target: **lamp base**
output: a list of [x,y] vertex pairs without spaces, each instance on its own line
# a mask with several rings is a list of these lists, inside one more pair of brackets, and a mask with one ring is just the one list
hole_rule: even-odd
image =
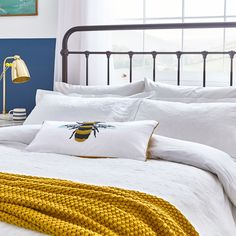
[[12,116],[9,114],[0,114],[0,120],[10,120],[8,121],[12,120]]

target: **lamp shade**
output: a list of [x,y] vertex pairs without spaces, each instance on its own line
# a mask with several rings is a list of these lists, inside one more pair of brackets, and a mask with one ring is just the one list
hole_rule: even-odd
[[19,56],[15,56],[14,59],[14,61],[12,63],[12,82],[15,83],[24,83],[30,80],[30,75],[27,67],[25,63]]

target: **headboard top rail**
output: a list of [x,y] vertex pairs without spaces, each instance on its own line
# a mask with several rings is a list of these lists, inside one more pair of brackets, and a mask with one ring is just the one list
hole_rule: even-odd
[[152,55],[153,59],[153,80],[156,81],[156,59],[158,55],[176,55],[177,59],[177,85],[180,85],[181,61],[182,55],[202,55],[203,61],[203,82],[202,84],[205,88],[206,84],[206,74],[207,56],[219,54],[220,55],[229,55],[230,61],[230,81],[229,85],[232,86],[233,84],[233,68],[234,70],[233,62],[236,51],[233,50],[229,51],[177,51],[173,52],[157,51],[128,51],[124,52],[106,51],[69,51],[68,46],[68,42],[71,35],[76,32],[104,31],[141,30],[147,30],[170,29],[186,29],[209,28],[231,28],[236,27],[236,22],[211,22],[207,23],[181,23],[159,24],[148,24],[116,25],[101,25],[83,26],[79,26],[73,27],[66,32],[63,39],[61,52],[62,58],[62,81],[68,83],[68,56],[71,54],[79,54],[85,55],[86,65],[86,85],[88,85],[88,81],[89,77],[88,75],[89,61],[89,55],[94,54],[105,55],[107,58],[107,85],[111,84],[110,83],[110,55],[120,55],[124,54],[129,56],[129,60],[130,82],[132,82],[133,55]]

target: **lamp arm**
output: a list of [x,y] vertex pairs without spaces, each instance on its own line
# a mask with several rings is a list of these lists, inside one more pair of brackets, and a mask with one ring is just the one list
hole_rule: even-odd
[[6,114],[6,72],[9,67],[8,66],[6,70],[6,66],[7,60],[13,59],[16,57],[12,57],[12,56],[10,57],[6,57],[4,60],[3,65],[3,69],[2,73],[0,77],[1,77],[1,81],[3,78],[3,108],[2,113],[5,114]]
[[10,67],[11,66],[6,66],[7,62],[7,60],[14,59],[15,59],[16,56],[12,56],[10,57],[6,57],[4,60],[3,64],[3,68],[2,72],[0,76],[0,81],[3,79],[4,75],[6,72]]
[[7,67],[6,67],[4,71],[0,74],[0,82],[3,78],[3,74],[7,72],[7,71],[10,67],[11,66]]

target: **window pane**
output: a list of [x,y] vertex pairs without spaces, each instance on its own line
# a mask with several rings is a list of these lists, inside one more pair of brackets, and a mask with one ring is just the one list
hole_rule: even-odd
[[[112,80],[111,79],[111,84],[124,84],[129,83],[130,72],[129,69],[129,63],[130,61],[128,56],[126,55],[113,55],[112,58],[114,64],[114,68],[111,72],[111,76]],[[148,55],[134,55],[133,57],[132,78],[133,81],[143,80],[145,78],[143,77],[152,78],[152,56]]]
[[115,51],[131,51],[129,50],[138,51],[143,50],[143,31],[117,31],[112,33],[112,49]]
[[[145,44],[145,50],[150,51],[154,50],[159,51],[175,51],[182,50],[182,29],[173,30],[175,29],[171,30],[147,30],[143,32],[145,32],[145,36],[144,40]],[[181,23],[181,20],[148,20],[147,22],[148,24],[159,23]]]
[[219,16],[224,15],[224,0],[186,0],[185,3],[185,13],[184,11],[185,16]]
[[[112,35],[112,50],[120,52],[125,51],[125,52],[130,51],[143,51],[143,31],[115,31]],[[129,82],[129,56],[127,55],[113,55],[112,58],[113,70],[111,70],[111,79],[112,77],[111,83],[114,84],[124,84]],[[136,58],[136,56],[134,56],[133,61],[133,67],[134,65],[133,72],[133,80],[137,80],[134,73],[136,72],[135,68],[141,68],[143,67],[143,63],[142,58]],[[135,22],[138,23],[140,22]]]
[[227,28],[229,29],[225,29],[225,50],[227,51],[232,50],[236,50],[236,28]]
[[[216,55],[208,55],[207,57],[206,68],[206,85],[209,86],[222,86],[229,85],[229,65],[230,65],[228,56]],[[187,85],[202,86],[203,80],[203,59],[201,55],[184,55],[182,59],[181,85]]]
[[153,63],[152,56],[150,55],[135,55],[133,58],[133,80],[143,80],[145,77],[148,78],[152,79],[152,71]]
[[181,58],[181,85],[192,86],[202,86],[203,77],[202,74],[202,56],[200,55],[183,55]]
[[236,22],[236,17],[226,17],[226,21],[229,22]]
[[202,51],[206,50],[211,51],[222,51],[223,49],[223,40],[224,30],[222,29],[187,29],[185,30],[184,31],[184,51]]
[[175,51],[182,50],[182,30],[149,30],[145,31],[145,50],[150,51],[154,51],[152,50],[159,51]]
[[177,83],[177,60],[175,55],[159,55],[157,60],[156,73],[156,81],[164,82],[169,84],[173,84],[176,85]]
[[113,55],[112,58],[113,64],[113,68],[111,71],[111,84],[113,85],[120,84],[124,84],[129,83],[129,57],[126,55]]
[[146,16],[147,18],[170,17],[178,17],[182,16],[182,0],[146,0]]
[[[153,30],[145,31],[145,36],[144,40],[145,44],[145,50],[148,51],[173,51],[173,52],[177,51],[182,50],[182,29],[178,30]],[[177,85],[177,59],[176,55],[158,55],[156,61],[156,81],[161,81],[170,84]],[[146,23],[179,23],[182,21],[172,20],[164,20],[165,22],[159,20],[154,21],[149,21]],[[148,78],[152,79],[152,73],[149,72],[149,76]]]
[[[210,51],[224,51],[223,43],[224,29],[192,29],[190,30],[184,30],[184,51],[203,51],[205,50]],[[228,69],[226,59],[221,55],[207,55],[207,71],[206,75],[207,81],[206,79],[207,86],[221,86],[227,83],[228,79]],[[187,65],[183,65],[184,67],[183,71],[187,71],[184,74],[184,79],[188,79],[189,77],[197,79],[196,76],[199,77],[200,74],[200,81],[202,85],[202,71],[203,61],[201,56],[198,61],[194,61],[194,56],[191,55],[187,57],[189,62]]]
[[[222,86],[229,85],[229,57],[227,56],[223,57],[222,55],[208,55],[207,57],[206,70],[206,86]],[[201,55],[184,55],[182,58],[182,62],[181,85],[200,86],[202,86],[203,82],[203,59]]]
[[[184,31],[184,51],[205,51],[203,50],[212,51],[223,51],[223,43],[224,29],[188,29]],[[189,55],[184,57],[182,64],[183,71],[182,76],[184,86],[185,85],[202,85],[203,74],[203,61],[202,56]],[[224,67],[224,61],[222,55],[207,55],[207,71],[206,75],[207,77],[207,86],[220,86],[227,82],[227,68]]]
[[224,22],[225,18],[224,20],[224,16],[220,17],[213,17],[209,18],[203,17],[188,17],[184,18],[184,22],[187,23],[195,23],[204,22],[202,23],[207,22]]
[[182,17],[178,17],[180,18],[169,18],[153,19],[147,19],[146,22],[148,24],[157,24],[172,23],[182,23]]
[[206,75],[207,81],[207,86],[222,86],[229,85],[229,60],[228,56],[216,55],[208,55],[207,60],[207,71]]
[[113,15],[114,19],[122,19],[139,18],[143,18],[143,0],[113,0]]
[[236,17],[236,1],[234,0],[227,0],[226,4],[227,2],[226,9],[226,15],[235,15]]
[[[89,69],[88,73],[89,77],[89,85],[105,85],[107,82],[107,60],[105,55],[90,55],[89,58]],[[85,74],[83,78],[84,78],[84,84],[86,84],[86,73],[83,74]],[[85,72],[86,65],[84,64],[83,71]],[[98,70],[99,72],[99,76],[97,76],[98,74]],[[85,64],[85,59],[84,62]],[[97,79],[94,79],[95,78]]]

